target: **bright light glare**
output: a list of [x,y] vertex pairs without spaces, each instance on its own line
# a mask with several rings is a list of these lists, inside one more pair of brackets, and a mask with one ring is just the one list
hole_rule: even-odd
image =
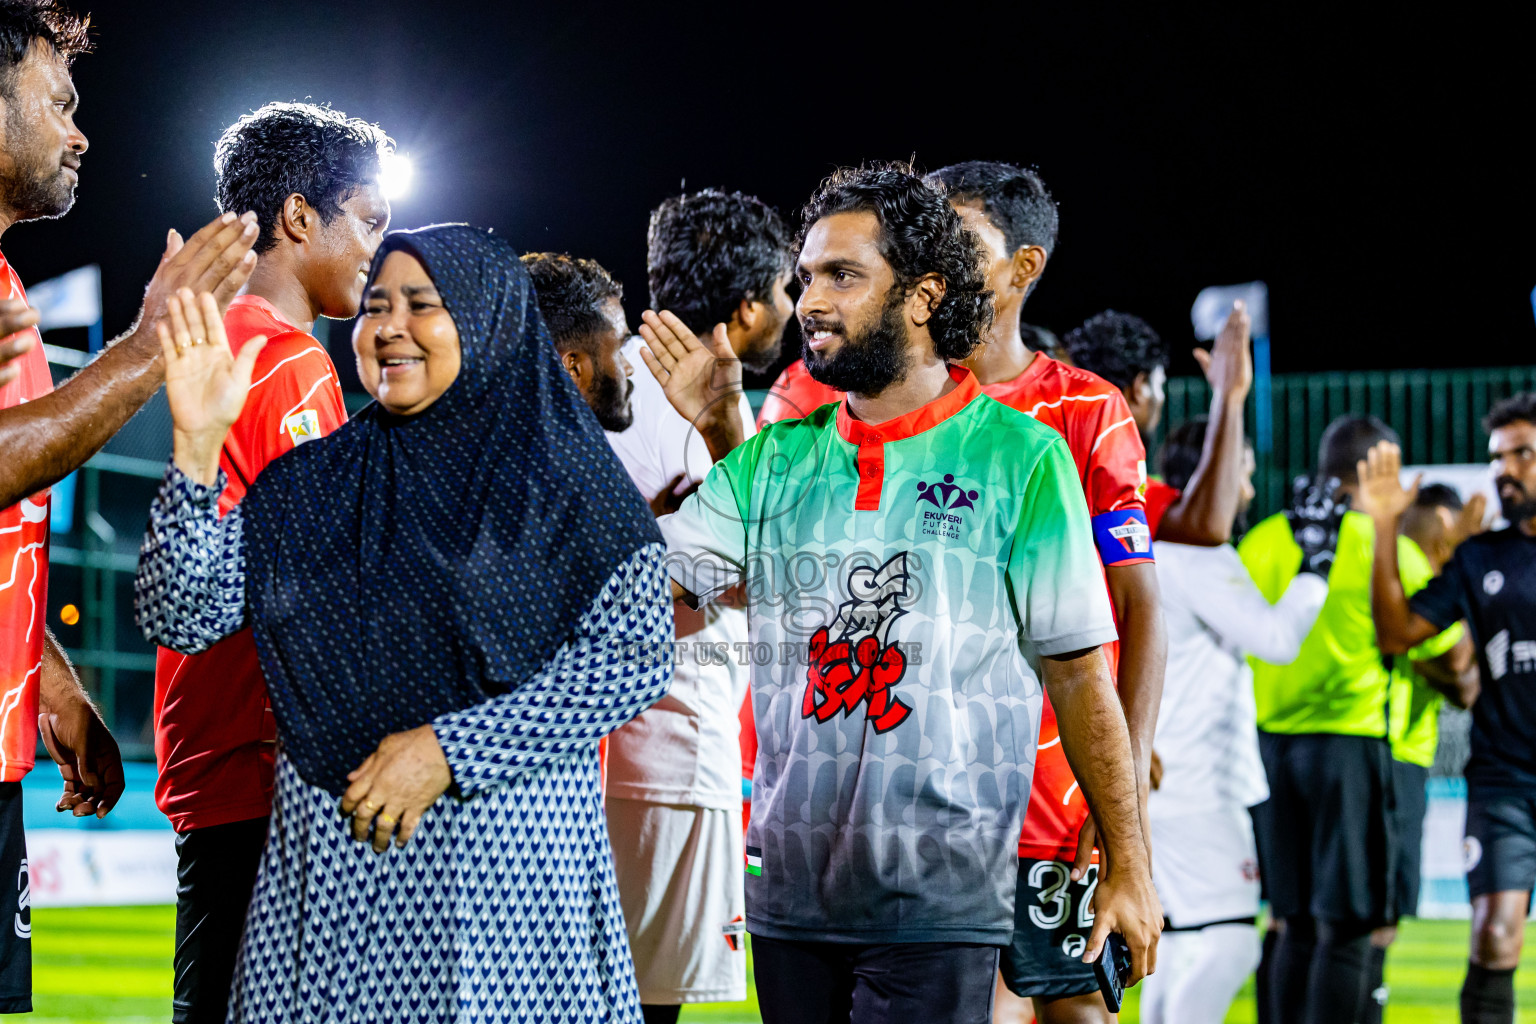
[[381,192],[385,198],[392,201],[402,198],[409,192],[412,181],[414,169],[409,155],[393,153],[384,156],[381,162],[379,181]]

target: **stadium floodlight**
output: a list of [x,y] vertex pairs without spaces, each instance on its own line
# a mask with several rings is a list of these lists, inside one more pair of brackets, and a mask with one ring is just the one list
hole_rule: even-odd
[[408,155],[397,153],[389,153],[384,156],[381,162],[379,181],[380,188],[385,198],[392,201],[402,198],[409,192],[413,176],[413,163]]

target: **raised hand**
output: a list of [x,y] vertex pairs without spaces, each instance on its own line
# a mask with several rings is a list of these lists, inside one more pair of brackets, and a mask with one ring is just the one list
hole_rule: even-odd
[[1355,505],[1358,510],[1372,516],[1379,524],[1389,522],[1394,524],[1416,499],[1422,479],[1422,473],[1407,490],[1401,485],[1401,448],[1390,441],[1380,441],[1367,452],[1367,458],[1356,463],[1360,483]]
[[259,235],[256,215],[249,212],[239,217],[228,212],[206,225],[184,242],[174,229],[167,234],[167,246],[157,269],[147,287],[136,332],[142,332],[163,321],[168,314],[169,300],[183,289],[190,289],[194,294],[211,293],[220,316],[249,277],[257,262],[253,247]]
[[19,376],[20,368],[14,361],[37,344],[36,336],[29,328],[35,327],[39,321],[39,313],[20,299],[0,300],[0,387]]
[[1251,389],[1254,373],[1250,334],[1251,321],[1244,304],[1241,300],[1234,302],[1233,308],[1210,350],[1196,348],[1193,354],[1213,390],[1221,394],[1245,397]]
[[267,340],[259,336],[246,343],[238,357],[231,353],[215,296],[207,292],[195,296],[185,287],[167,299],[167,316],[155,325],[166,363],[167,398],[174,424],[174,449],[177,466],[198,483],[210,484],[216,481],[220,451],[229,429],[243,409],[256,360]]
[[1450,539],[1454,547],[1472,536],[1483,533],[1487,529],[1486,522],[1487,496],[1481,492],[1476,492],[1467,500],[1462,509],[1456,516]]
[[656,377],[674,408],[694,424],[721,405],[734,416],[741,391],[742,370],[740,362],[730,345],[724,324],[718,324],[707,340],[701,340],[668,310],[657,313],[649,310],[643,313],[639,331],[645,343],[641,355],[651,373]]
[[701,340],[673,314],[646,310],[639,330],[644,343],[640,351],[644,363],[662,387],[673,408],[693,425],[704,440],[713,460],[717,461],[745,439],[745,429],[739,409],[742,390],[742,366],[730,344],[725,324],[718,324],[707,339]]

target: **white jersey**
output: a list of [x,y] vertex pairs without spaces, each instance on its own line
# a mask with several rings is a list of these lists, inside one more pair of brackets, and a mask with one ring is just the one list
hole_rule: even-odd
[[1299,574],[1278,603],[1268,604],[1232,546],[1201,547],[1157,541],[1155,555],[1168,636],[1166,678],[1155,735],[1155,748],[1164,768],[1160,787],[1150,795],[1149,812],[1156,819],[1206,812],[1226,802],[1244,809],[1268,798],[1268,787],[1258,747],[1252,673],[1245,656],[1252,654],[1269,663],[1284,664],[1294,660],[1327,595],[1327,583],[1312,573]]
[[[606,794],[624,799],[722,809],[740,808],[742,796],[738,713],[747,689],[749,666],[740,663],[749,632],[745,611],[713,604],[695,613],[680,605],[673,686],[662,700],[609,737]],[[610,444],[645,499],[650,500],[680,474],[687,475],[683,486],[701,481],[713,465],[706,444],[691,424],[674,409],[639,355],[642,340],[632,337],[622,352],[633,367],[632,424],[626,431],[607,433]],[[754,433],[749,403],[741,398],[748,437]]]

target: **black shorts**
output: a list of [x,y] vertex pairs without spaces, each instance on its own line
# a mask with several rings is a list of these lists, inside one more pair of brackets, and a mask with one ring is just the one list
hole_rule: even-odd
[[832,1024],[837,1021],[870,1024],[991,1024],[999,950],[996,946],[954,943],[849,944],[784,940],[753,935],[754,979],[763,1024]]
[[1015,927],[1012,942],[1002,955],[1001,972],[1006,986],[1017,996],[1050,999],[1083,995],[1100,991],[1093,966],[1082,961],[1094,923],[1092,896],[1098,880],[1098,866],[1091,866],[1080,881],[1071,882],[1069,862],[1020,858],[1015,904]]
[[1271,910],[1276,918],[1308,916],[1330,922],[1368,927],[1384,925],[1396,920],[1395,895],[1396,850],[1390,749],[1385,739],[1329,734],[1286,735],[1260,732],[1260,747],[1272,796],[1255,813],[1256,837]]
[[1398,917],[1416,916],[1421,887],[1423,829],[1427,805],[1426,784],[1430,770],[1422,766],[1394,760],[1392,768],[1395,805],[1394,824],[1397,857],[1394,905]]
[[1480,793],[1476,788],[1469,788],[1464,845],[1464,855],[1470,895],[1474,897],[1502,891],[1531,891],[1536,882],[1536,800],[1512,793]]
[[177,1024],[221,1024],[225,1021],[236,958],[266,837],[268,817],[189,830],[177,835],[178,877],[172,1020]]
[[30,882],[24,831],[22,790],[19,782],[0,783],[0,1013],[29,1013],[32,1009]]

